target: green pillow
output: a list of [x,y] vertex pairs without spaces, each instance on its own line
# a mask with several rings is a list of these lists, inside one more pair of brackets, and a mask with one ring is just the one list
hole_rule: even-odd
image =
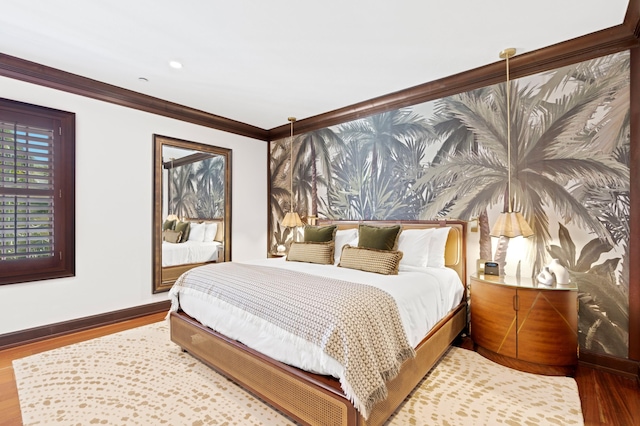
[[398,246],[398,241],[401,230],[401,226],[397,225],[385,227],[365,225],[360,223],[358,232],[359,238],[358,243],[358,247],[370,248],[380,250],[396,250]]
[[190,223],[188,222],[184,222],[180,221],[176,223],[174,230],[178,232],[182,232],[182,236],[179,242],[181,243],[187,241],[189,236],[190,230]]
[[325,226],[305,226],[304,231],[304,242],[325,242],[334,241],[335,235],[337,231],[337,225],[329,225]]
[[168,230],[173,230],[175,226],[176,222],[175,220],[165,220],[163,223],[162,229],[163,231]]

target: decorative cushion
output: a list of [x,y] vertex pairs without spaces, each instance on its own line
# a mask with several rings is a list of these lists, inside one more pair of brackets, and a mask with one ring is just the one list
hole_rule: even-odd
[[329,264],[333,265],[334,261],[334,244],[333,240],[328,242],[292,242],[286,259],[288,261],[292,261],[312,263],[323,264]]
[[169,229],[162,231],[163,241],[166,241],[170,243],[179,243],[182,235],[182,232]]
[[176,222],[175,220],[165,220],[163,223],[162,228],[163,232],[165,230],[173,230],[175,226]]
[[429,229],[404,229],[400,235],[398,243],[398,250],[403,252],[403,257],[401,261],[401,266],[405,266],[426,267],[429,256],[431,241],[435,231],[434,227]]
[[188,240],[190,228],[190,224],[191,223],[187,222],[178,221],[175,226],[173,230],[181,232],[182,234],[181,240],[178,242],[185,242]]
[[205,223],[205,228],[204,241],[207,242],[211,242],[215,240],[215,237],[217,233],[218,225],[218,224],[214,222],[212,223]]
[[334,240],[337,229],[337,225],[317,226],[310,226],[308,225],[304,227],[304,242],[326,242]]
[[345,244],[349,244],[353,246],[357,246],[358,242],[358,228],[353,228],[351,229],[341,230],[337,230],[334,240],[335,242],[335,263],[339,262],[342,249]]
[[373,249],[369,248],[353,247],[349,245],[344,245],[338,266],[342,267],[387,275],[397,275],[400,262],[404,254],[399,251],[390,251]]
[[445,249],[450,227],[433,228],[432,233],[427,262],[428,267],[445,268]]
[[190,227],[189,235],[188,237],[188,241],[203,242],[205,237],[205,223],[195,223],[191,222]]
[[359,239],[358,242],[358,247],[365,248],[371,248],[381,250],[396,250],[398,246],[398,241],[402,226],[398,225],[384,227],[376,226],[372,226],[364,224],[360,224],[358,230]]

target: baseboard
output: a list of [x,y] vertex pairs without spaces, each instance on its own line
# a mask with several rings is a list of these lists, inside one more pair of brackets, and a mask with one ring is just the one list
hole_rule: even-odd
[[631,378],[631,379],[640,380],[640,363],[639,361],[615,357],[607,355],[581,350],[579,356],[579,364],[588,367]]
[[84,330],[111,324],[161,312],[168,312],[170,305],[170,300],[163,301],[134,307],[67,321],[33,328],[0,335],[0,350],[35,342],[49,338],[56,337]]

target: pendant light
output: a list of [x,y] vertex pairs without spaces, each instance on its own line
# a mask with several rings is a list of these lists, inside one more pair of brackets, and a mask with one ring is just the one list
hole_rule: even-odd
[[512,208],[511,185],[511,136],[510,97],[509,62],[509,58],[515,55],[517,49],[513,48],[507,48],[500,52],[499,57],[506,60],[506,94],[507,116],[507,158],[508,188],[507,192],[508,196],[508,211],[501,213],[493,227],[490,234],[493,237],[503,237],[512,238],[520,236],[525,237],[533,236],[533,232],[525,219],[520,212],[514,212]]
[[293,211],[293,166],[293,124],[297,119],[294,117],[288,117],[288,121],[290,122],[291,131],[290,142],[290,210],[285,216],[281,224],[286,227],[295,227],[302,226],[303,224],[297,212]]

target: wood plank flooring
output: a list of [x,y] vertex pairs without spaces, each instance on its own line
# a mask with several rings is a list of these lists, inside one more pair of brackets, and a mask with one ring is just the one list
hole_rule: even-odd
[[[575,377],[579,390],[585,422],[586,426],[599,425],[631,426],[640,424],[640,387],[638,381],[587,367],[579,366]],[[153,323],[163,319],[166,313],[160,313],[59,337],[0,351],[0,426],[17,426],[22,424],[18,397],[12,365],[12,361],[30,355],[132,328]],[[463,342],[462,347],[469,346]]]

